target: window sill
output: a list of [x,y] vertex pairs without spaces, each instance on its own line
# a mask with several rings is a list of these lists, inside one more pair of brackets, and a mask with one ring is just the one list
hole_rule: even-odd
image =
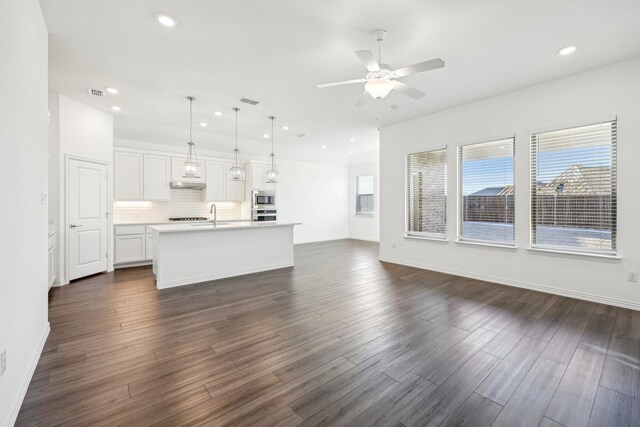
[[353,215],[356,217],[374,217],[374,213],[357,213]]
[[533,247],[528,247],[527,249],[528,251],[544,253],[559,255],[564,255],[580,257],[596,258],[598,259],[607,260],[618,261],[622,259],[619,255],[601,254],[576,251],[570,251],[566,250],[545,248]]
[[418,236],[406,234],[405,233],[404,238],[407,239],[423,240],[430,241],[441,242],[448,243],[448,242],[447,238],[432,237],[426,236]]
[[502,249],[510,249],[515,250],[519,248],[514,244],[504,244],[489,242],[474,241],[466,240],[458,240],[454,243],[465,245],[478,246],[492,247]]

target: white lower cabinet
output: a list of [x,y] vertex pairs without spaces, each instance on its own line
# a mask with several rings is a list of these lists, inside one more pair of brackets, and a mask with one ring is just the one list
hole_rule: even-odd
[[114,265],[119,266],[129,264],[143,263],[152,260],[153,256],[153,235],[149,225],[114,225],[115,232]]
[[124,235],[115,237],[115,263],[119,264],[135,262],[141,262],[146,260],[145,254],[146,238],[146,234],[140,235]]
[[146,259],[151,260],[153,259],[153,235],[151,234],[146,234],[145,237],[145,251]]

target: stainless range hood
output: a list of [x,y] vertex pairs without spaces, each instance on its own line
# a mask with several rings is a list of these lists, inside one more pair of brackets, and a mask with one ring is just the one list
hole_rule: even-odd
[[206,184],[203,182],[178,181],[171,181],[170,184],[170,188],[175,189],[196,189],[200,190],[206,188]]

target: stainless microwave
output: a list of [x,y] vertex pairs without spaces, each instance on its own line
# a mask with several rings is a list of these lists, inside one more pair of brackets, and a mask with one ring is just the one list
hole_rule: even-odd
[[252,192],[252,208],[267,207],[276,207],[276,196],[275,192],[265,191],[256,191],[258,190]]

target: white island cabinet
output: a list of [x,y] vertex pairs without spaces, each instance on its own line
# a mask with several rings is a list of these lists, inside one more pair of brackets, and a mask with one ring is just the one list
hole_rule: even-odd
[[293,227],[298,223],[276,223],[260,224],[248,222],[219,224],[215,226],[211,223],[158,225],[150,227],[153,233],[153,271],[156,277],[156,286],[160,289],[191,284],[292,266],[294,265],[293,237]]

